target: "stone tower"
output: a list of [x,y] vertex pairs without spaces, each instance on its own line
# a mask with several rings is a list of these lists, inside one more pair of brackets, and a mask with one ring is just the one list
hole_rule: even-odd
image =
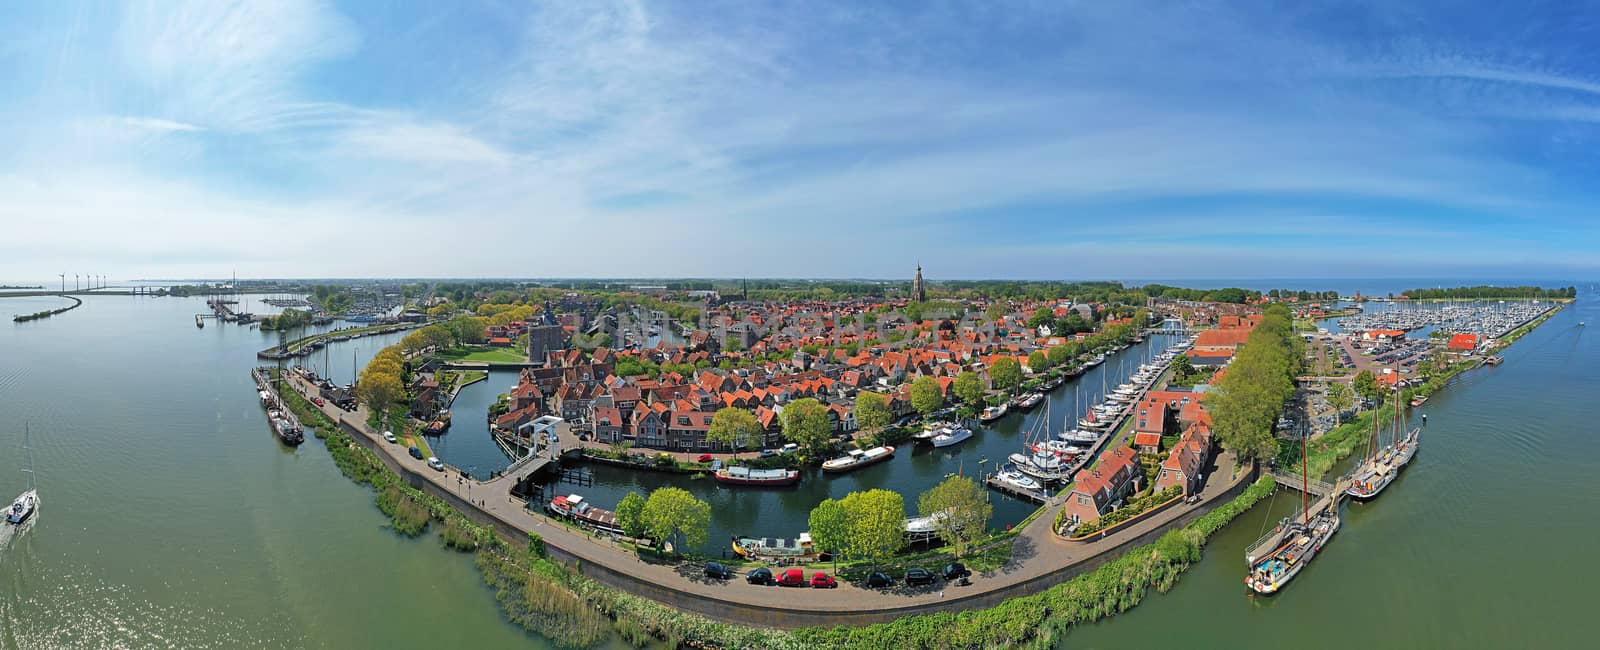
[[920,264],[918,263],[916,270],[912,291],[914,300],[920,302],[926,301],[926,292]]

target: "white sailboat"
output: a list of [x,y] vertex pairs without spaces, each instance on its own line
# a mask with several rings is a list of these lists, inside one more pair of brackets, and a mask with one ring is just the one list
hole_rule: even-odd
[[30,432],[25,424],[24,450],[27,457],[27,467],[22,470],[27,476],[27,490],[17,497],[5,513],[5,522],[9,525],[20,525],[27,521],[37,509],[39,500],[35,483],[31,449],[29,445]]

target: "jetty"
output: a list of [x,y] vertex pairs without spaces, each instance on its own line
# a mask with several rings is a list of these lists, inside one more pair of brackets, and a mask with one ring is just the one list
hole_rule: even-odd
[[1048,502],[1050,498],[1050,493],[1041,488],[1030,490],[1024,489],[1000,480],[998,476],[990,475],[985,482],[989,488],[1015,498],[1021,499],[1037,505],[1042,505]]

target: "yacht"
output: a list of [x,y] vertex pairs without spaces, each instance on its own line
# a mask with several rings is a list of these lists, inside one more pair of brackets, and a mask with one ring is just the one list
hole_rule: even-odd
[[1029,491],[1037,490],[1040,486],[1039,483],[1032,478],[1014,469],[1010,469],[999,472],[996,476],[997,480],[1002,483],[1009,486],[1020,490]]
[[714,478],[720,483],[735,485],[758,486],[787,486],[796,484],[799,480],[800,474],[798,470],[788,469],[754,469],[743,466],[731,466],[717,470],[714,474]]
[[933,446],[939,448],[953,446],[964,442],[972,437],[972,431],[964,427],[947,427],[931,439]]
[[1062,441],[1070,443],[1087,444],[1091,445],[1096,442],[1102,437],[1103,433],[1074,428],[1062,431],[1056,435]]
[[822,465],[823,470],[829,472],[842,472],[856,469],[889,459],[896,449],[892,446],[881,446],[864,451],[857,449],[850,450],[845,456],[826,461]]

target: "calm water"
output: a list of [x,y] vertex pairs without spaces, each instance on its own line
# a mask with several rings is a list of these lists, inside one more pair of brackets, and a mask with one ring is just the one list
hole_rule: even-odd
[[[192,326],[203,299],[87,297],[85,306],[54,319],[0,327],[0,495],[21,491],[20,454],[23,421],[32,424],[43,505],[34,525],[0,554],[0,648],[548,647],[545,642],[506,624],[467,556],[443,551],[435,535],[406,541],[386,530],[369,492],[343,478],[314,438],[295,451],[282,447],[267,430],[247,376],[256,352],[277,337],[237,326]],[[1600,346],[1576,321],[1600,322],[1600,312],[1587,297],[1509,350],[1504,366],[1472,372],[1428,405],[1427,447],[1400,481],[1374,504],[1351,507],[1343,530],[1321,558],[1283,594],[1268,600],[1243,596],[1241,550],[1270,521],[1293,507],[1289,492],[1243,516],[1216,537],[1205,558],[1173,590],[1112,621],[1073,632],[1066,641],[1072,647],[1147,647],[1174,642],[1193,647],[1265,646],[1296,635],[1321,648],[1387,638],[1386,647],[1569,647],[1581,641],[1584,588],[1600,575],[1575,552],[1599,531],[1591,514],[1600,502],[1599,461],[1586,447]],[[596,486],[571,489],[609,506],[627,492],[669,483],[687,486],[716,506],[711,550],[732,534],[793,535],[818,499],[872,487],[895,487],[914,498],[949,472],[975,472],[982,457],[994,464],[1015,449],[1040,410],[1006,419],[955,450],[903,450],[890,462],[838,478],[810,476],[792,490],[733,490],[672,475],[598,469]],[[457,399],[457,427],[434,443],[443,458],[484,475],[505,462],[482,428],[483,408],[515,381],[515,373],[497,373]],[[334,347],[325,365],[342,382],[375,351],[395,339],[389,336]],[[0,300],[0,315],[30,312],[61,304],[50,297]],[[995,495],[997,528],[1021,519],[1032,507]],[[1076,413],[1072,383],[1053,394],[1052,425]],[[1097,370],[1082,378],[1084,403],[1100,391]],[[1116,359],[1104,366],[1114,386],[1124,370]]]
[[1284,647],[1503,648],[1594,647],[1589,621],[1592,586],[1600,580],[1600,570],[1586,555],[1599,531],[1600,454],[1594,453],[1593,401],[1599,387],[1600,337],[1593,329],[1600,321],[1600,306],[1584,285],[1580,300],[1507,350],[1505,364],[1464,374],[1420,410],[1429,415],[1422,451],[1401,477],[1373,503],[1346,505],[1342,529],[1328,547],[1282,594],[1265,598],[1245,595],[1243,550],[1269,523],[1295,508],[1299,493],[1281,491],[1269,505],[1244,514],[1212,540],[1203,559],[1169,594],[1153,596],[1130,613],[1069,633],[1061,647],[1086,648],[1214,647],[1275,649]]
[[[205,309],[202,298],[87,297],[83,307],[53,319],[0,327],[0,492],[8,499],[23,488],[19,467],[24,422],[31,423],[42,504],[34,525],[0,553],[0,648],[194,648],[547,647],[545,643],[505,623],[467,555],[443,551],[436,535],[408,541],[389,532],[368,491],[343,478],[314,438],[295,451],[281,446],[268,431],[247,375],[256,351],[276,339],[247,328],[212,324],[196,330],[192,314]],[[0,314],[32,312],[62,303],[54,298],[11,298],[0,301]],[[349,347],[332,357],[335,376],[348,377]],[[384,342],[370,338],[357,352],[367,356]]]

